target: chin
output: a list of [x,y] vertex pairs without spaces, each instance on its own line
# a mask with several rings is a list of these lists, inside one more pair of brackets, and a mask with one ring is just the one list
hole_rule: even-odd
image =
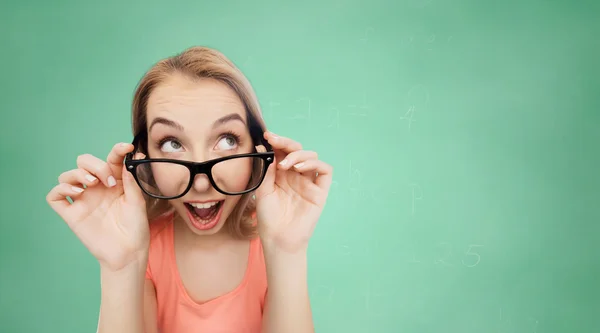
[[230,200],[233,198],[227,198],[216,202],[212,202],[211,212],[203,218],[196,214],[193,205],[197,206],[203,204],[184,202],[178,203],[177,210],[180,216],[192,233],[199,235],[210,235],[217,234],[223,227],[227,219],[235,207],[238,200]]

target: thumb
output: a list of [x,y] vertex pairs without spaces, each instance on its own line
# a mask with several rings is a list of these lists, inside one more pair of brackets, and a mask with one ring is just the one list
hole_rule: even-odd
[[145,202],[142,191],[136,182],[131,172],[128,171],[124,165],[122,171],[122,178],[124,191],[125,199],[128,203],[135,204],[141,204]]

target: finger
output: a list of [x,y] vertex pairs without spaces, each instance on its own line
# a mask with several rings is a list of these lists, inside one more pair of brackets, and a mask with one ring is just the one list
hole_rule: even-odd
[[259,153],[263,152],[267,152],[266,147],[263,145],[257,145],[259,146],[255,146],[256,152],[260,152]]
[[67,183],[72,185],[76,185],[80,184],[88,186],[94,185],[98,183],[98,179],[85,170],[83,169],[75,169],[64,172],[58,178],[58,183]]
[[319,187],[308,175],[314,174],[314,172],[310,171],[305,174],[303,173],[294,173],[294,177],[287,177],[287,181],[290,187],[294,189],[302,198],[318,206],[322,206],[326,199],[328,193]]
[[299,172],[304,173],[313,172],[318,174],[315,180],[315,184],[324,190],[329,190],[330,186],[331,186],[333,169],[330,165],[322,161],[318,160],[308,160],[294,165],[294,169]]
[[132,173],[123,165],[121,173],[122,172],[123,187],[126,201],[132,204],[141,204],[145,203],[145,199],[144,199],[142,190],[135,180]]
[[300,143],[288,138],[276,135],[268,131],[264,133],[264,137],[271,145],[274,150],[281,150],[288,154],[294,151],[302,150],[302,146]]
[[261,184],[255,191],[256,200],[260,200],[263,197],[274,192],[275,190],[276,168],[273,162],[268,168]]
[[126,154],[131,152],[134,147],[132,144],[126,143],[119,143],[114,145],[107,157],[107,163],[112,173],[117,180],[122,180],[122,171],[124,159]]
[[[273,162],[268,168],[261,184],[256,190],[254,194],[256,199],[260,199],[266,195],[272,193],[274,190],[275,176],[275,163],[277,160],[276,156]],[[260,145],[255,147],[257,152],[267,152],[266,148],[262,145]]]
[[287,170],[293,166],[300,163],[304,162],[308,160],[318,160],[318,155],[316,152],[312,151],[299,150],[291,153],[286,156],[278,165],[279,169],[283,170]]
[[[274,189],[275,175],[275,165],[276,157],[275,160],[268,168],[261,184],[256,190],[254,194],[256,199],[259,199],[270,193],[272,193]],[[261,152],[265,152],[268,150],[263,145],[255,146],[256,151],[260,153]]]
[[74,199],[81,195],[84,191],[84,189],[67,183],[60,183],[53,188],[46,196],[46,200],[53,210],[55,210],[63,219],[67,220],[68,209],[71,205],[67,199],[67,197]]
[[146,157],[146,155],[140,152],[138,152],[134,154],[133,159],[136,160],[145,159]]
[[108,187],[116,186],[116,179],[111,169],[107,163],[92,155],[88,154],[84,154],[79,156],[77,160],[77,166],[82,169],[94,176],[100,179],[103,184]]

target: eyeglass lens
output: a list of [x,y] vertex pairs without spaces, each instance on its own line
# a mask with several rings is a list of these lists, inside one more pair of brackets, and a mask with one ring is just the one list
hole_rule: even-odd
[[[184,193],[190,183],[191,174],[189,169],[185,166],[180,164],[168,162],[157,162],[153,161],[137,165],[136,170],[136,174],[141,186],[148,194],[153,195],[167,197],[175,197]],[[256,157],[240,157],[222,161],[214,165],[210,171],[217,189],[228,194],[236,194],[257,187],[261,180],[264,172],[264,159]],[[199,174],[194,178],[203,177],[208,176]]]

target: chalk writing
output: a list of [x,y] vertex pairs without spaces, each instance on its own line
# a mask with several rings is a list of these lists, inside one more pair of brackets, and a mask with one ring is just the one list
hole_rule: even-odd
[[334,190],[332,189],[337,189],[339,186],[339,182],[335,181],[337,180],[332,180],[332,182],[331,189]]
[[290,118],[291,120],[302,119],[307,119],[310,124],[311,116],[311,99],[307,97],[305,97],[297,100],[296,99],[296,103],[306,103],[307,105],[303,112],[303,113],[294,115]]
[[242,69],[243,68],[245,69],[247,65],[252,59],[251,55],[250,57],[249,55],[245,60],[242,65]]
[[412,127],[412,123],[417,121],[415,118],[417,110],[424,108],[429,102],[429,93],[427,89],[424,85],[420,84],[416,84],[408,90],[407,95],[408,109],[400,116],[400,120],[406,120],[407,122],[409,133]]
[[[469,260],[465,261],[466,257],[461,260],[463,264],[467,267],[474,267],[479,264],[479,263],[481,259],[480,255],[476,252],[475,253],[475,249],[484,246],[482,245],[474,244],[470,244],[465,254],[465,256],[467,256]],[[466,263],[469,262],[471,263]]]
[[422,189],[421,188],[418,184],[414,183],[410,185],[412,193],[411,213],[413,215],[415,215],[416,207],[416,201],[419,200],[423,199]]
[[[329,118],[327,127],[330,128],[334,128],[339,130],[340,126],[340,110],[336,107],[331,107],[329,110]],[[331,116],[331,113],[333,113],[333,116]]]
[[365,298],[365,307],[366,313],[370,316],[381,316],[382,314],[373,310],[373,305],[379,304],[379,302],[373,302],[373,298],[374,298],[385,296],[379,293],[374,292],[373,290],[371,281],[368,280],[366,284],[365,290],[363,295]]
[[536,319],[532,317],[530,317],[529,319],[533,332],[531,333],[537,333],[538,328],[539,324],[539,321]]
[[333,302],[333,298],[335,291],[335,289],[331,287],[324,285],[318,285],[317,288],[320,289],[324,289],[327,295],[327,300],[330,304],[331,303]]
[[419,260],[417,260],[416,255],[413,251],[411,254],[411,259],[407,262],[412,263],[421,263],[421,261]]
[[375,30],[375,29],[371,27],[367,27],[363,33],[362,38],[361,36],[360,41],[365,42],[367,42],[369,38],[369,35],[373,33]]
[[270,117],[272,118],[275,115],[274,108],[281,105],[279,102],[271,101],[269,101],[268,106],[268,111],[265,115],[265,118]]
[[[436,254],[432,259],[433,264],[441,266],[453,267],[456,265],[453,261],[454,255],[454,245],[449,242],[440,242],[435,247],[435,252]],[[478,265],[481,260],[481,256],[476,249],[484,246],[483,245],[475,244],[470,244],[464,252],[460,261],[462,265],[468,268],[472,268]],[[422,263],[422,260],[418,259],[416,253],[414,246],[408,253],[410,259],[406,262],[414,264]],[[418,256],[422,258],[424,256]]]
[[448,266],[452,266],[454,265],[448,262],[448,261],[452,255],[452,244],[445,242],[441,242],[443,243],[438,244],[438,248],[441,248],[441,253],[440,257],[435,260],[434,259],[434,264],[440,264]]
[[362,178],[360,170],[352,168],[352,161],[349,161],[349,191],[353,193],[356,197],[357,199],[360,195],[360,189]]
[[334,103],[333,106],[315,107],[315,101],[310,97],[306,97],[298,98],[291,102],[287,103],[270,100],[262,110],[265,120],[272,121],[276,121],[284,119],[291,121],[296,125],[298,120],[302,120],[304,125],[310,125],[312,130],[318,130],[323,129],[332,130],[341,130],[342,124],[350,118],[354,118],[358,117],[363,118],[369,117],[371,113],[372,107],[369,103],[368,99],[367,92],[363,92],[361,97],[354,103],[340,106]]
[[536,318],[532,317],[528,317],[527,320],[519,315],[510,315],[510,311],[506,311],[506,309],[501,307],[499,310],[499,327],[495,332],[503,333],[507,333],[514,332],[516,328],[521,327],[523,328],[517,330],[520,332],[538,333],[540,322]]
[[428,37],[427,42],[427,43],[431,43],[435,42],[436,36],[435,34],[432,34]]
[[400,120],[408,120],[408,129],[410,132],[412,125],[412,123],[416,121],[416,119],[414,119],[415,110],[415,106],[411,104],[405,114],[400,117]]
[[366,92],[363,92],[362,99],[362,103],[357,105],[358,104],[351,104],[347,106],[354,111],[348,114],[354,116],[367,117],[368,113],[370,109],[370,106],[368,105]]
[[410,105],[426,106],[429,102],[430,96],[429,92],[426,86],[422,84],[415,84],[407,93],[407,99]]
[[339,242],[336,244],[337,252],[343,256],[347,256],[351,255],[350,248],[347,244],[347,242],[344,242],[342,243]]
[[433,46],[432,45],[435,41],[436,37],[435,34],[433,34],[429,36],[426,42],[427,45],[428,43],[428,50],[433,50]]

